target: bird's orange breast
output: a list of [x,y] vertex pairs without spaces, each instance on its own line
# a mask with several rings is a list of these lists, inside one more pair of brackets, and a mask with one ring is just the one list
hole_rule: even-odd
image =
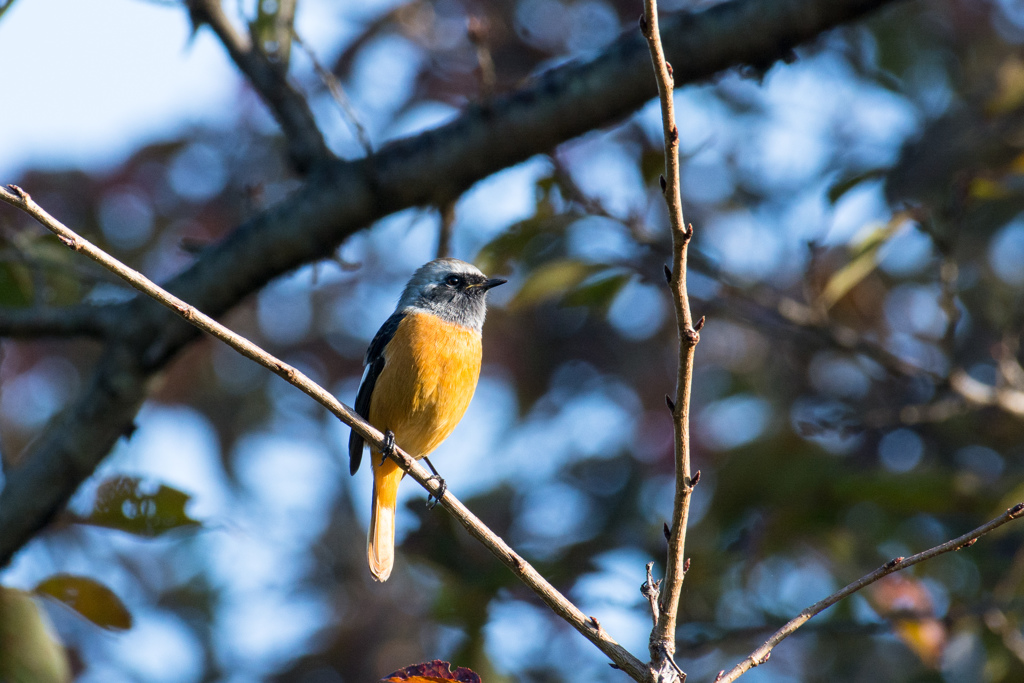
[[478,381],[482,355],[481,336],[477,331],[444,321],[436,316],[425,313],[411,313],[404,318],[384,350],[385,365],[375,384],[369,410],[368,420],[379,429],[393,431],[399,447],[416,457],[426,457],[448,437],[464,414],[472,398]]

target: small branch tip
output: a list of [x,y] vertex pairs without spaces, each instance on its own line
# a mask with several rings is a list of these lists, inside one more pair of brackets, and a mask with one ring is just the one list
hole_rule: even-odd
[[664,273],[667,283],[670,284],[672,283],[672,271],[668,265],[664,265]]
[[717,683],[723,679],[725,672],[725,670],[721,670],[718,674],[715,679],[715,683]]
[[1015,518],[1023,513],[1024,513],[1024,503],[1018,503],[1018,504],[1009,509],[1008,513],[1011,518]]
[[588,624],[592,626],[596,630],[600,632],[602,630],[599,622],[596,617],[590,616],[589,619]]
[[663,526],[663,532],[666,539],[666,540],[670,540],[671,536],[671,529],[668,523],[666,521]]
[[675,145],[678,141],[679,135],[677,126],[672,126],[668,136],[669,143]]
[[706,316],[702,316],[697,322],[694,327],[694,332],[700,332],[704,326],[706,321]]
[[691,487],[695,486],[699,483],[701,476],[701,471],[697,470],[691,478],[690,483]]
[[670,63],[666,61],[666,67],[670,78],[674,79],[674,71],[672,66],[671,63]]
[[959,550],[973,546],[978,540],[978,538],[972,538],[957,548]]
[[667,393],[665,399],[666,404],[670,411],[674,414],[675,412],[675,403]]
[[690,558],[686,558],[684,562],[683,568],[683,572],[684,574],[688,572],[690,568],[691,564],[691,560]]
[[667,189],[667,180],[663,174],[659,176],[659,182],[662,193],[665,193]]
[[616,670],[620,670],[620,667],[616,664],[613,662],[609,662],[608,664],[611,668]]
[[639,18],[639,27],[642,33],[647,37],[648,31],[648,26],[646,18],[642,13]]
[[887,570],[895,567],[901,563],[902,563],[905,558],[901,556],[900,557],[894,558],[886,563],[884,566]]

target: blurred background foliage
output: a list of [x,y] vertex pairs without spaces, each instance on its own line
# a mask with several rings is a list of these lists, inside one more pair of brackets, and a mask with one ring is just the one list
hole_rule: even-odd
[[[677,92],[686,216],[696,227],[690,283],[695,316],[707,315],[694,376],[694,464],[703,474],[693,499],[688,554],[692,559],[681,606],[679,662],[694,680],[712,680],[804,607],[895,556],[911,554],[964,532],[1024,497],[1024,12],[1013,0],[898,2],[867,21],[829,33],[768,70],[737,69]],[[137,423],[56,523],[0,575],[0,636],[34,593],[23,636],[52,621],[79,681],[370,681],[412,663],[441,657],[479,672],[485,681],[621,681],[595,649],[555,617],[441,510],[425,511],[423,491],[406,482],[396,571],[387,585],[373,584],[364,562],[370,484],[365,471],[350,480],[344,454],[348,430],[299,392],[215,342],[203,339],[171,364]],[[227,324],[300,368],[352,404],[363,352],[414,268],[437,254],[439,246],[513,282],[492,294],[480,388],[464,421],[434,459],[454,492],[632,652],[645,656],[649,621],[639,590],[646,561],[664,561],[663,525],[672,505],[672,432],[664,397],[674,385],[677,341],[662,266],[670,261],[667,219],[658,185],[663,150],[657,104],[481,182],[459,199],[447,224],[434,209],[407,211],[381,221],[344,243],[334,260],[310,265],[273,283],[228,314]],[[307,2],[296,12],[328,12],[345,27],[317,57],[339,80],[371,144],[422,131],[454,116],[459,108],[571,58],[591,56],[634,25],[641,5],[620,0],[416,0],[402,4]],[[179,271],[210,243],[296,187],[277,128],[250,88],[239,86],[230,125],[181,125],[103,169],[48,162],[10,176],[52,214],[157,281]],[[827,611],[745,677],[752,681],[1024,681],[1024,531],[1011,525],[971,548],[916,567]],[[75,395],[99,349],[92,341],[3,341],[0,369],[0,453],[7,468]],[[33,227],[26,216],[0,213],[0,304],[11,308],[123,299],[125,288]],[[339,156],[360,156],[361,142],[294,41],[289,65]],[[242,1],[237,8],[280,61],[290,59],[271,29],[288,3]],[[662,2],[669,11],[711,3]]]

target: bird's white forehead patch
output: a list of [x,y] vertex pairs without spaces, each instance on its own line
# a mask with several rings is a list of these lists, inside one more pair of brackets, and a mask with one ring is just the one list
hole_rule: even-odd
[[482,272],[477,268],[471,264],[457,259],[449,258],[441,258],[430,262],[421,267],[414,276],[414,279],[424,283],[429,282],[439,282],[446,276],[451,273],[466,275],[474,275],[483,277]]

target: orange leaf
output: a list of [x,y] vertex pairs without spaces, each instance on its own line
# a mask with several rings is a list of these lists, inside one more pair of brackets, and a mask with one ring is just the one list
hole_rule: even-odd
[[133,625],[131,615],[120,600],[110,589],[96,581],[85,577],[63,574],[55,574],[42,582],[33,590],[36,594],[49,596],[61,602],[87,619],[101,627],[112,630],[127,630]]
[[443,683],[449,681],[455,681],[461,683],[482,683],[479,675],[467,668],[461,667],[452,670],[452,665],[448,662],[441,660],[433,660],[429,662],[413,665],[392,673],[381,679],[380,683]]
[[870,593],[872,603],[880,615],[891,620],[896,636],[920,658],[923,663],[932,668],[938,667],[947,639],[946,627],[934,615],[934,606],[930,595],[923,583],[912,577],[894,574],[875,584]]

